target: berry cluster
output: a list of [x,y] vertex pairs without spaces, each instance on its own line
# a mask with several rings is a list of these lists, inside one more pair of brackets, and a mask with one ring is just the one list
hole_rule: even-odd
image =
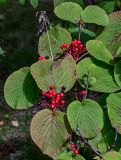
[[49,90],[47,92],[43,91],[42,92],[42,99],[44,99],[48,100],[48,103],[51,108],[54,109],[57,107],[62,106],[64,106],[65,102],[63,99],[65,95],[64,92],[66,88],[66,87],[63,86],[61,92],[60,94],[59,92],[59,94],[55,92],[54,87],[52,84],[49,88]]
[[73,154],[76,155],[79,153],[78,149],[75,148],[77,147],[73,144],[70,144],[70,148],[67,148],[67,151],[73,151]]
[[38,57],[38,60],[42,60],[49,59],[49,56],[42,56]]
[[62,50],[64,54],[71,54],[75,60],[76,62],[78,60],[80,56],[84,54],[86,51],[86,47],[85,47],[83,43],[82,45],[82,42],[78,40],[77,41],[76,39],[72,41],[69,46],[65,43],[59,47],[62,49]]

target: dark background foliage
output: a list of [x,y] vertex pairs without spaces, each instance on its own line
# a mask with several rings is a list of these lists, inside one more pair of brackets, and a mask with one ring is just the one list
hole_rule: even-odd
[[[41,154],[40,149],[37,148],[32,141],[30,137],[29,128],[30,122],[32,115],[36,113],[36,107],[26,111],[15,111],[9,108],[6,103],[4,98],[3,91],[4,84],[7,77],[14,71],[24,66],[29,66],[36,61],[37,57],[38,57],[37,52],[37,45],[38,40],[37,33],[37,29],[38,20],[35,16],[38,10],[47,10],[47,13],[51,16],[51,12],[53,7],[51,3],[47,4],[48,3],[43,3],[39,4],[37,9],[34,9],[28,2],[23,6],[15,0],[9,0],[8,2],[0,6],[0,47],[5,51],[4,56],[0,56],[0,125],[0,160],[31,160],[50,159],[45,156]],[[15,128],[14,122],[19,122],[19,126]],[[4,125],[1,124],[4,123]]]

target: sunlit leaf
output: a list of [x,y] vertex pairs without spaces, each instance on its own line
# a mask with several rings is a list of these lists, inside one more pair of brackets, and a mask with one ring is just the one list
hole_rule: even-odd
[[83,137],[90,138],[94,137],[102,130],[103,126],[103,113],[101,108],[98,103],[92,100],[86,99],[82,101],[82,103],[79,101],[75,101],[70,104],[67,110],[67,116],[72,129],[78,134],[79,133],[76,130],[78,126],[80,128],[80,132]]
[[97,39],[101,40],[106,46],[113,56],[115,57],[118,49],[119,49],[120,46],[121,48],[121,11],[117,11],[119,12],[115,12],[109,15],[109,25],[105,27],[104,31],[101,34]]
[[79,22],[81,18],[81,14],[82,10],[81,6],[76,3],[70,2],[64,2],[66,3],[62,3],[56,7],[54,11],[56,15],[60,18],[64,20],[69,21],[73,23],[78,23]]
[[61,59],[59,60],[54,62],[47,60],[43,61],[39,61],[32,65],[31,68],[31,73],[33,76],[36,82],[40,89],[46,91],[48,90],[50,85],[54,85],[57,92],[60,92],[62,87],[62,86],[66,86],[66,91],[70,90],[73,86],[76,80],[75,69],[76,71],[76,64],[72,56],[68,55],[63,59]]
[[107,26],[109,22],[108,17],[104,10],[99,7],[94,5],[89,5],[91,6],[87,6],[82,13],[82,20],[86,23],[93,23],[98,25]]
[[24,109],[28,108],[32,106],[36,103],[38,99],[39,91],[35,82],[30,73],[29,67],[24,67],[19,70],[14,72],[14,73],[9,76],[5,84],[4,91],[5,98],[7,103],[14,109]]
[[63,150],[66,144],[66,140],[71,133],[71,131],[65,114],[64,113],[59,111],[53,112],[47,109],[44,109],[36,114],[32,120],[31,124],[30,133],[31,131],[31,136],[36,145],[41,149],[43,153],[48,155],[51,157],[53,157],[62,151]]
[[55,27],[51,29],[42,36],[39,38],[38,51],[40,56],[50,56],[48,57],[52,58],[51,55],[52,53],[54,58],[60,56],[62,53],[62,49],[61,51],[60,46],[64,43],[70,44],[68,43],[70,43],[72,39],[70,33],[66,30],[62,28],[58,27]]
[[109,51],[108,50],[103,43],[104,42],[102,42],[98,40],[91,40],[87,42],[86,47],[86,48],[89,53],[90,54],[97,59],[109,64],[113,64],[113,57]]

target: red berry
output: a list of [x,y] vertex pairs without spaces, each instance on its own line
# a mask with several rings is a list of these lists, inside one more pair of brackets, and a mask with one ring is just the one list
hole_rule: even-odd
[[77,43],[78,43],[78,41],[76,39],[72,42]]
[[86,95],[86,91],[84,90],[79,93],[82,95]]
[[39,59],[37,60],[41,60],[41,56],[37,58]]
[[76,45],[75,43],[74,47],[78,47],[77,43]]
[[63,97],[64,97],[64,93],[60,93],[60,96]]
[[76,44],[72,41],[71,44],[73,46]]
[[59,102],[58,98],[57,100],[56,98],[55,103],[58,104]]
[[77,49],[76,47],[75,52],[78,52],[78,48]]
[[76,147],[74,146],[76,145],[72,144],[70,145],[71,149],[74,149]]
[[55,105],[52,104],[51,107],[53,110],[55,107]]
[[74,150],[74,154],[76,155],[80,152],[77,150],[78,149]]
[[84,46],[82,45],[84,44],[80,44],[80,47],[82,50]]
[[68,45],[67,44],[63,44],[63,48],[68,48]]
[[49,94],[49,98],[52,98],[53,97],[52,94]]
[[46,96],[46,92],[44,91],[42,91],[42,95],[45,96]]
[[55,98],[56,95],[56,92],[54,91],[53,90],[52,94]]
[[58,93],[57,98],[60,98],[60,95]]
[[52,104],[55,105],[55,100],[54,101],[53,99]]
[[38,56],[38,60],[44,60],[46,58],[44,56],[40,56],[39,58]]
[[51,84],[50,89],[54,89],[54,86],[52,85]]
[[78,45],[82,43],[80,42],[79,40],[77,43]]
[[52,90],[49,90],[48,93],[51,94],[52,94]]
[[56,100],[60,101],[60,97],[57,97]]
[[70,51],[67,53],[72,54],[72,52]]
[[50,94],[48,93],[45,95],[48,97],[50,97]]
[[64,99],[63,101],[62,99],[61,104],[64,105],[65,103]]
[[42,60],[45,60],[45,58],[46,57],[42,56]]
[[45,57],[44,56],[40,56],[39,58],[38,56],[38,60],[45,60]]

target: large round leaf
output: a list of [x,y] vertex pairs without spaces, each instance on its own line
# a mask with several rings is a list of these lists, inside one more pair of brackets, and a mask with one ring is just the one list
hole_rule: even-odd
[[83,0],[54,0],[54,6],[57,7],[55,6],[59,5],[64,2],[73,2],[78,4],[82,6],[83,8],[84,5]]
[[64,2],[66,3],[62,3],[56,7],[54,11],[57,16],[62,19],[65,20],[69,21],[73,23],[79,23],[79,22],[81,18],[81,14],[82,10],[81,6],[76,3],[70,2]]
[[115,150],[119,150],[121,146],[121,137],[118,135],[115,147],[114,144],[116,136],[116,133],[112,126],[111,125],[107,111],[106,109],[104,112],[104,126],[102,130],[97,136],[92,139],[91,138],[88,142],[92,145],[91,146],[97,150],[102,154],[107,152],[107,149],[108,151],[110,147],[113,146],[114,151]]
[[97,59],[102,61],[108,64],[112,64],[113,62],[113,57],[109,51],[108,50],[103,43],[104,42],[102,42],[98,40],[91,40],[86,43],[86,48],[89,53],[90,54]]
[[117,130],[121,135],[121,92],[117,93],[113,93],[110,95],[109,96],[107,99],[108,110],[108,114],[113,127],[117,129]]
[[62,28],[58,27],[55,27],[51,29],[42,36],[40,37],[38,47],[38,51],[40,56],[50,56],[51,58],[51,54],[53,54],[53,58],[57,57],[57,56],[62,54],[62,50],[60,49],[60,45],[64,44],[62,43],[66,43],[69,44],[70,43],[72,39],[70,33],[66,30]]
[[21,69],[17,71],[16,71],[8,77],[8,78],[5,84],[4,91],[5,98],[8,104],[14,109],[24,109],[28,108],[32,106],[37,102],[39,93],[37,86],[34,80],[30,74],[30,72],[29,67],[25,67]]
[[114,66],[114,76],[117,83],[121,88],[121,61],[117,62]]
[[59,111],[53,112],[47,109],[44,109],[36,114],[32,120],[31,124],[30,133],[31,131],[31,136],[36,145],[41,149],[43,153],[48,155],[51,157],[53,157],[59,153],[64,147],[65,146],[67,137],[71,134],[71,133],[67,119],[64,113],[63,113]]
[[103,155],[103,160],[121,160],[121,154],[115,151],[111,151],[106,153]]
[[90,138],[94,137],[100,132],[103,127],[103,112],[101,108],[97,102],[87,99],[86,99],[82,101],[82,103],[79,101],[75,101],[70,104],[67,110],[67,116],[72,129],[76,132],[77,126],[80,128],[80,132],[83,137]]
[[[105,63],[103,63],[97,60],[88,58],[86,58],[84,59],[77,64],[77,70],[76,68],[77,78],[78,80],[81,85],[83,85],[83,81],[84,77],[88,76],[89,82],[90,83],[89,88],[91,90],[102,92],[106,92],[108,93],[113,92],[120,89],[116,82],[115,83],[113,72],[113,66],[108,65]],[[91,84],[90,81],[91,83],[92,78],[95,79],[95,83]]]
[[55,62],[54,62],[47,60],[43,61],[39,61],[32,65],[31,68],[31,74],[32,74],[40,89],[46,91],[48,90],[50,85],[54,85],[57,92],[60,92],[62,87],[62,86],[66,86],[66,91],[70,90],[73,86],[76,80],[75,72],[76,68],[76,64],[72,56],[68,55],[63,59],[61,59]]
[[88,6],[83,10],[82,15],[82,20],[86,23],[93,23],[98,25],[107,26],[109,21],[108,17],[104,10],[99,7],[94,5],[89,5],[91,6]]
[[118,49],[121,45],[121,11],[117,12],[115,12],[109,15],[109,25],[105,27],[104,31],[102,33],[97,39],[101,40],[106,46],[109,50],[113,56],[116,56],[116,53]]

